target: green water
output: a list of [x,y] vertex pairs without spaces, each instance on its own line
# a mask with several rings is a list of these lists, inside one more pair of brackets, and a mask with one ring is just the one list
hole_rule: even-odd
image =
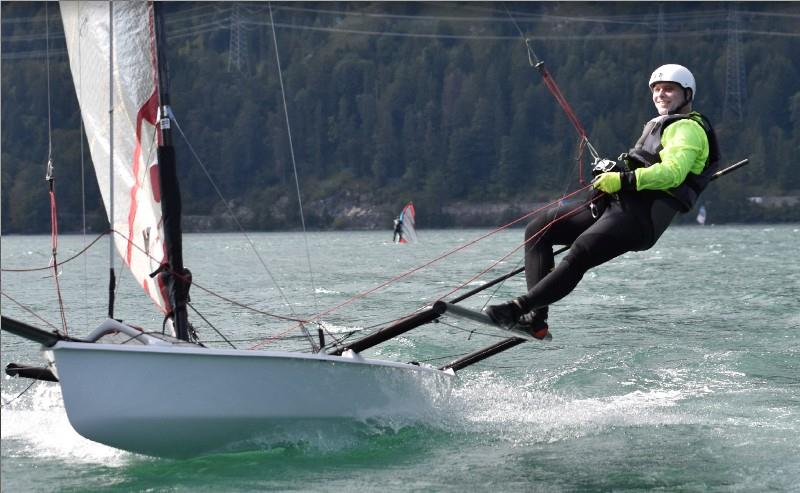
[[[763,226],[672,227],[651,251],[628,254],[588,273],[574,293],[551,309],[552,343],[527,343],[460,372],[451,401],[426,423],[351,423],[326,430],[307,430],[254,451],[177,461],[133,455],[90,442],[73,432],[63,411],[57,385],[23,380],[2,380],[2,492],[121,491],[219,492],[284,491],[548,491],[636,491],[725,492],[800,491],[800,225]],[[392,245],[391,232],[315,233],[308,236],[310,265],[299,234],[255,234],[250,237],[296,312],[306,314],[339,304],[485,233],[477,230],[421,231],[418,245]],[[523,232],[515,230],[493,236],[346,306],[325,318],[338,333],[391,320],[448,293],[519,245]],[[186,235],[183,248],[197,285],[264,311],[281,310],[280,294],[244,240],[236,235]],[[106,313],[107,245],[98,246],[63,267],[60,283],[72,335],[87,334]],[[427,326],[370,351],[368,355],[403,361],[430,359],[434,365],[498,340],[480,328],[447,323]],[[286,327],[193,287],[192,303],[241,348]],[[2,291],[52,324],[60,325],[54,283],[47,273],[2,273]],[[2,268],[47,266],[49,237],[2,237]],[[160,328],[160,319],[126,274],[121,278],[115,315],[148,328]],[[2,333],[2,363],[42,363],[37,349],[27,341]],[[489,290],[463,304],[479,308],[493,295],[500,300],[523,292],[523,279],[514,278],[495,291]],[[66,259],[81,249],[84,238],[68,235],[59,242],[59,258]],[[4,295],[2,314],[43,325]],[[491,274],[498,275],[518,267],[519,254],[512,255]],[[298,341],[269,343],[267,349],[300,347]],[[202,336],[218,340],[210,328],[198,321]]]

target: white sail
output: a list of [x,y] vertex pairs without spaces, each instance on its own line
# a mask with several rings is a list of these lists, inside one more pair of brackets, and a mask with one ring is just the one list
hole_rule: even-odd
[[696,217],[696,222],[701,225],[704,225],[706,221],[707,214],[705,206],[701,206]]
[[409,202],[402,210],[398,218],[401,225],[402,234],[399,241],[401,243],[416,243],[418,240],[416,233],[415,218],[415,209],[413,203]]
[[110,142],[109,111],[110,78],[109,73],[109,20],[110,2],[84,2],[62,1],[60,5],[71,69],[94,167],[107,213],[111,209],[112,187],[109,181],[110,157],[113,148],[113,185],[114,217],[109,217],[117,250],[137,281],[164,313],[171,310],[158,276],[151,279],[149,275],[164,262],[166,257],[162,224],[158,175],[156,118],[158,106],[157,79],[152,4],[145,2],[113,2],[113,143]]

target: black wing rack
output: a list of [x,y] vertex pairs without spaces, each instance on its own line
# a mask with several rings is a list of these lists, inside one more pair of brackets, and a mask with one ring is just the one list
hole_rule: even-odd
[[46,347],[51,347],[60,341],[85,342],[91,342],[88,341],[64,335],[56,331],[49,332],[10,318],[3,315],[0,319],[0,327],[4,331],[6,331],[24,338],[41,344]]
[[[89,342],[81,339],[74,338],[61,334],[57,331],[49,332],[10,318],[2,316],[0,320],[0,326],[3,330],[27,339],[41,344],[45,347],[53,347],[58,341]],[[5,369],[7,375],[46,381],[56,382],[59,380],[52,371],[46,367],[35,367],[13,363],[9,363]]]

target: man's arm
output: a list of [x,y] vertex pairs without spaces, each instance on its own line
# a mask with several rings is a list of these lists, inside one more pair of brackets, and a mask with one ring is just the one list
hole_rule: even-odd
[[663,130],[662,141],[663,149],[659,154],[662,161],[646,168],[639,168],[635,170],[636,190],[667,190],[679,186],[686,178],[689,172],[701,173],[708,156],[709,148],[707,136],[701,125],[690,119],[686,119],[675,122]]

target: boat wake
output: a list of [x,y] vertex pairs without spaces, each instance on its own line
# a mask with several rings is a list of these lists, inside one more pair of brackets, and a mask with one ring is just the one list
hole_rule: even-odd
[[131,454],[86,439],[78,434],[69,423],[63,404],[60,388],[57,384],[38,383],[16,400],[18,393],[2,391],[3,407],[3,418],[0,424],[2,440],[9,450],[15,450],[14,455],[20,455],[70,460],[70,462],[99,463],[111,466],[123,464]]
[[611,428],[696,423],[698,416],[688,415],[677,408],[675,404],[696,394],[695,390],[687,387],[674,389],[660,388],[649,390],[636,390],[628,393],[598,397],[586,397],[558,391],[528,382],[540,380],[527,379],[520,383],[487,371],[454,388],[451,403],[454,419],[450,419],[447,424],[453,431],[484,434],[518,445],[529,445],[543,442],[548,443],[600,434]]

